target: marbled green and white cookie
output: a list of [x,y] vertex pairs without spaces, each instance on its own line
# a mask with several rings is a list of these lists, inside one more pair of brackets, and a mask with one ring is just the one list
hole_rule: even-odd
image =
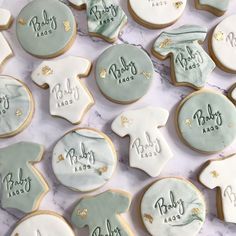
[[195,0],[195,4],[197,9],[204,10],[208,11],[217,16],[221,16],[227,11],[230,0]]
[[108,236],[133,236],[133,234],[127,223],[121,218],[120,214],[128,211],[131,202],[131,198],[129,194],[125,192],[118,190],[109,190],[95,196],[90,196],[82,198],[77,205],[74,210],[72,214],[72,221],[74,225],[78,228],[82,228],[88,225],[89,229],[89,236],[100,236],[104,235]]
[[176,112],[176,124],[178,132],[180,136],[186,144],[196,151],[202,152],[207,154],[219,152],[228,146],[233,143],[236,137],[236,109],[233,103],[229,100],[223,95],[210,90],[201,90],[201,91],[193,93],[186,97],[179,105]]
[[141,213],[142,219],[149,233],[154,236],[178,236],[189,235],[193,236],[197,235],[201,228],[205,220],[206,212],[206,208],[204,200],[202,195],[198,189],[191,183],[187,180],[179,178],[169,177],[171,178],[167,178],[161,179],[154,183],[145,193],[142,199],[141,206]]
[[114,42],[118,39],[119,34],[127,22],[127,17],[125,13],[121,7],[117,4],[116,0],[68,0],[72,5],[79,9],[84,9],[85,7],[87,12],[88,30],[90,35],[93,36],[102,38],[109,42]]
[[22,131],[30,122],[32,118],[34,110],[34,101],[32,95],[30,91],[26,85],[19,81],[9,76],[0,75],[0,138],[3,138],[15,135]]
[[73,42],[76,36],[76,24],[75,19],[71,10],[65,4],[58,0],[33,0],[27,5],[23,8],[18,16],[17,20],[16,29],[17,37],[20,43],[24,50],[33,55],[42,58],[49,58],[58,56],[62,54],[69,49]]
[[27,142],[20,142],[0,149],[0,162],[1,184],[1,204],[4,209],[16,209],[21,211],[27,213],[37,210],[40,202],[49,189],[47,184],[41,175],[36,169],[33,164],[40,162],[42,158],[44,150],[43,146],[35,143]]
[[199,44],[199,42],[203,42],[205,39],[207,34],[207,30],[205,27],[194,25],[185,25],[170,31],[165,31],[160,34],[154,44],[152,50],[154,55],[159,59],[164,60],[170,57],[171,61],[171,78],[174,85],[179,86],[188,86],[197,89],[203,88],[209,75],[213,70],[215,68],[215,64],[208,54],[207,54]]
[[228,95],[228,96],[232,102],[236,105],[236,83],[234,85],[233,84],[229,90]]
[[36,212],[29,215],[28,215],[18,222],[10,236],[42,236],[46,235],[51,236],[75,236],[75,235],[71,227],[65,220],[63,217],[54,212],[48,211],[36,211]]
[[104,134],[93,129],[85,128],[79,128],[81,129],[74,130],[68,133],[61,139],[58,142],[54,148],[53,153],[52,164],[53,170],[58,180],[64,185],[72,189],[72,190],[85,192],[94,190],[106,184],[112,176],[116,167],[117,157],[115,149],[110,139]]
[[154,73],[154,70],[152,62],[149,56],[142,50],[134,46],[126,44],[122,44],[118,45],[112,46],[103,52],[98,59],[96,65],[95,74],[96,72],[96,80],[99,88],[105,97],[114,102],[125,104],[131,103],[136,101],[145,95],[149,89],[151,85]]

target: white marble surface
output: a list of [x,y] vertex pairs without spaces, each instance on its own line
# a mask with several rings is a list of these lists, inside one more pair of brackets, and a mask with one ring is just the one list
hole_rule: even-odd
[[[132,192],[133,200],[129,213],[123,215],[129,222],[136,235],[143,236],[148,235],[141,222],[139,214],[139,208],[140,198],[143,192],[143,188],[154,180],[141,171],[129,168],[128,163],[128,138],[122,139],[112,133],[110,125],[112,120],[121,112],[126,109],[140,108],[148,104],[164,107],[170,111],[170,117],[166,127],[160,130],[166,138],[174,153],[174,157],[162,172],[161,176],[182,176],[190,179],[202,190],[206,200],[208,210],[206,222],[199,235],[210,236],[228,236],[236,234],[236,225],[224,223],[216,218],[215,191],[210,191],[197,182],[197,174],[202,163],[211,158],[228,155],[236,151],[235,144],[215,156],[205,156],[193,151],[180,142],[174,126],[174,116],[176,104],[186,95],[193,91],[189,88],[175,87],[170,84],[169,67],[169,61],[161,62],[152,57],[156,72],[155,78],[150,91],[142,100],[128,106],[114,104],[105,99],[99,91],[95,82],[93,70],[88,78],[83,79],[95,98],[96,104],[86,116],[81,126],[88,126],[102,130],[111,137],[115,144],[119,157],[119,163],[113,179],[105,186],[94,194],[110,188],[119,188]],[[40,60],[32,57],[24,52],[17,41],[15,33],[15,23],[10,29],[4,32],[16,55],[6,63],[1,73],[11,75],[24,81],[32,89],[36,103],[36,110],[31,125],[22,133],[14,137],[0,141],[1,147],[23,140],[36,142],[44,144],[46,148],[44,160],[37,167],[45,176],[50,186],[51,190],[41,203],[40,209],[53,210],[62,214],[69,220],[74,204],[84,195],[72,191],[64,187],[57,182],[52,172],[51,163],[51,153],[56,141],[67,131],[75,127],[61,118],[52,118],[49,114],[48,100],[49,96],[48,91],[38,88],[30,79],[31,70],[39,64]],[[78,36],[74,45],[66,54],[86,57],[94,62],[102,51],[110,45],[100,40],[90,38],[87,33],[85,12],[80,12],[73,10],[79,25]],[[161,32],[157,30],[149,30],[142,27],[133,21],[127,10],[127,0],[120,0],[121,4],[129,17],[129,23],[119,38],[118,43],[126,42],[144,48],[148,53],[155,38]],[[211,30],[223,17],[218,18],[207,12],[195,10],[193,0],[189,0],[184,15],[172,28],[188,23],[193,23],[206,26]],[[210,75],[207,86],[218,91],[224,92],[236,81],[234,75],[225,73],[217,69]],[[13,226],[22,215],[9,212],[0,208],[0,236],[9,235]],[[29,0],[0,0],[0,6],[10,10],[15,18],[20,10]],[[226,15],[236,12],[236,2],[231,0],[230,9]],[[83,236],[88,235],[87,229],[77,231],[77,235]],[[206,41],[203,47],[207,47]]]

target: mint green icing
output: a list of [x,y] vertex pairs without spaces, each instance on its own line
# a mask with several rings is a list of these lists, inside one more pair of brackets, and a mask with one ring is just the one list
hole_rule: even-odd
[[37,171],[32,168],[32,162],[37,162],[41,160],[43,153],[43,147],[39,144],[27,142],[20,142],[4,148],[0,148],[0,163],[1,185],[1,203],[3,208],[8,208],[17,209],[23,212],[28,213],[37,209],[38,202],[42,196],[46,193],[48,189],[46,183],[42,179],[42,178]]
[[63,52],[69,45],[72,41],[76,33],[76,23],[73,15],[69,7],[68,7],[63,3],[57,0],[34,0],[31,2],[22,9],[17,19],[16,30],[18,39],[23,48],[29,53],[36,56],[41,57],[52,57]]
[[115,102],[128,103],[134,102],[144,96],[147,92],[151,85],[154,73],[154,70],[152,62],[148,55],[142,50],[134,46],[126,44],[122,44],[113,46],[104,51],[97,61],[95,73],[96,73],[96,80],[99,87],[102,93],[107,97]]
[[132,234],[128,226],[121,221],[121,219],[118,215],[128,210],[130,205],[130,199],[128,194],[124,192],[110,190],[95,196],[87,197],[82,198],[75,208],[72,214],[72,221],[74,225],[78,228],[82,228],[88,225],[89,229],[89,235],[92,236],[104,235],[125,236],[131,236]]
[[197,235],[201,228],[205,220],[206,212],[206,208],[204,200],[200,192],[196,187],[186,180],[172,177],[173,178],[167,178],[161,179],[154,183],[145,193],[141,202],[141,214],[144,224],[151,235],[156,236],[178,236],[189,235],[193,236]]
[[11,135],[19,129],[23,127],[30,117],[31,112],[33,109],[33,104],[29,90],[19,81],[9,76],[5,76],[1,75],[0,78],[1,83],[0,84],[0,137],[6,137]]
[[178,127],[180,133],[185,142],[191,147],[200,151],[209,153],[213,153],[218,152],[222,150],[229,145],[235,140],[236,136],[236,108],[227,98],[220,94],[206,90],[201,91],[203,92],[197,92],[190,95],[180,108],[177,119]]
[[107,183],[112,176],[116,167],[117,159],[114,147],[110,140],[101,133],[97,131],[83,128],[78,130],[72,131],[67,134],[60,140],[59,140],[54,149],[53,152],[52,164],[53,170],[58,180],[64,185],[74,190],[85,191],[91,191],[96,189]]
[[215,8],[216,9],[221,11],[225,11],[229,8],[228,7],[230,0],[198,0],[201,5],[204,5]]
[[199,44],[199,41],[204,41],[207,34],[207,30],[205,27],[194,25],[185,25],[170,31],[166,31],[162,32],[155,42],[153,47],[154,51],[163,57],[172,56],[172,63],[174,74],[172,75],[177,85],[183,83],[198,89],[204,86],[207,79],[209,75],[215,67],[215,63],[203,49]]

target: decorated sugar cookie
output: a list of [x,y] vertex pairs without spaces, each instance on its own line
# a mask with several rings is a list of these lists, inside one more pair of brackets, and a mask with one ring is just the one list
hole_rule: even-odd
[[90,35],[93,36],[102,38],[108,42],[112,42],[116,41],[120,32],[127,22],[127,17],[125,13],[119,5],[117,4],[116,0],[68,0],[72,5],[80,9],[86,8],[87,13],[88,29]]
[[92,236],[104,235],[125,236],[134,236],[130,229],[127,223],[126,224],[120,215],[128,210],[130,205],[131,199],[130,195],[128,193],[118,190],[109,190],[107,191],[95,196],[91,196],[82,198],[75,208],[72,215],[72,221],[74,225],[78,228],[82,228],[88,225],[89,229],[89,235]]
[[228,96],[235,105],[236,105],[236,83],[233,85],[232,85],[229,91]]
[[192,87],[195,89],[199,89],[204,87],[206,81],[209,75],[213,70],[215,68],[215,64],[209,56],[198,43],[204,41],[207,34],[207,29],[201,26],[193,25],[185,25],[170,31],[166,31],[162,32],[155,42],[153,48],[153,54],[158,58],[162,60],[169,58],[171,58],[171,77],[174,85],[179,86],[183,85]]
[[227,98],[221,94],[210,90],[201,90],[201,91],[193,93],[186,97],[179,105],[177,109],[176,116],[176,122],[178,133],[185,143],[193,149],[197,151],[202,152],[207,154],[219,152],[228,146],[233,143],[236,137],[236,109],[234,105]]
[[10,208],[19,210],[25,213],[28,213],[37,210],[40,202],[44,196],[48,191],[48,185],[40,174],[33,165],[33,164],[41,161],[43,154],[44,150],[43,146],[35,143],[25,142],[20,142],[4,148],[0,148],[0,162],[1,184],[1,204],[4,209]]
[[205,10],[210,12],[217,16],[221,16],[227,11],[230,0],[195,0],[196,8],[201,10]]
[[16,29],[17,37],[20,43],[24,50],[33,55],[42,58],[49,58],[58,56],[62,54],[69,49],[73,42],[76,36],[76,24],[75,19],[71,10],[65,4],[58,0],[33,0],[27,5],[22,9],[17,19]]
[[68,133],[61,139],[58,142],[54,148],[53,153],[52,164],[53,170],[58,180],[64,185],[76,191],[80,191],[85,192],[94,190],[106,184],[112,176],[116,167],[117,158],[115,149],[110,139],[104,134],[93,129],[85,128],[79,128],[81,129],[74,130]]
[[83,116],[90,108],[94,104],[94,100],[91,94],[85,86],[81,82],[79,77],[87,77],[91,69],[91,63],[89,60],[78,57],[70,56],[63,59],[51,61],[45,61],[40,64],[36,70],[32,73],[32,77],[33,81],[41,87],[44,88],[50,87],[50,112],[52,116],[58,116],[64,118],[73,124],[77,124],[80,123]]
[[187,0],[140,0],[138,3],[137,0],[128,0],[128,4],[130,12],[134,19],[139,23],[149,28],[163,28],[168,26],[174,23],[180,18],[183,13],[186,6],[186,4]]
[[70,225],[66,222],[64,218],[56,213],[49,211],[36,211],[36,212],[29,215],[28,215],[18,222],[16,226],[11,234],[11,236],[42,236],[46,235],[51,236],[75,236],[75,235]]
[[166,123],[169,115],[168,111],[161,108],[147,107],[142,109],[124,112],[115,119],[112,124],[112,130],[120,136],[123,137],[129,135],[131,140],[130,141],[130,166],[135,167],[141,169],[151,176],[155,177],[159,175],[162,169],[173,155],[167,143],[158,129],[158,127],[164,126]]
[[99,58],[98,58],[95,71],[96,75],[96,80],[99,88],[105,97],[112,101],[117,103],[126,104],[131,103],[136,101],[145,95],[149,89],[151,85],[154,73],[154,70],[152,62],[148,55],[142,50],[134,46],[126,44],[121,44],[119,45],[112,46],[103,52]]
[[34,103],[32,95],[30,91],[26,85],[19,81],[9,76],[0,75],[0,138],[3,138],[15,135],[22,131],[23,129],[27,127],[31,120],[33,115],[34,109]]
[[213,160],[208,162],[204,167],[199,176],[199,179],[202,184],[211,189],[217,188],[221,190],[217,192],[217,201],[218,217],[224,221],[232,223],[236,223],[236,213],[235,209],[236,205],[236,167],[236,153],[230,156],[222,159]]
[[146,192],[143,197],[141,204],[141,216],[145,226],[149,233],[154,236],[178,236],[189,235],[193,236],[197,235],[201,228],[205,220],[206,212],[206,208],[204,200],[202,195],[198,189],[191,183],[187,180],[178,178],[170,177],[172,178],[167,178],[161,179],[154,183]]
[[226,18],[220,23],[217,25],[212,34],[209,45],[210,51],[210,52],[218,67],[219,67],[223,70],[230,73],[236,73],[236,33],[235,26],[234,22],[236,21],[236,14],[235,14]]
[[[1,65],[9,58],[13,55],[13,53],[8,43],[2,34],[1,32],[0,34],[0,67],[1,69]],[[8,10],[0,8],[0,30],[5,30],[9,28],[11,24],[13,19],[12,20],[11,14]]]

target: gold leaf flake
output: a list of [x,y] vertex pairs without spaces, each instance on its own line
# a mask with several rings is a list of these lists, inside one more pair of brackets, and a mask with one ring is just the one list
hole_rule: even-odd
[[121,116],[121,123],[122,127],[124,127],[128,124],[131,124],[131,121],[125,116]]
[[186,119],[185,122],[186,125],[190,127],[192,127],[192,120],[190,119]]
[[58,158],[57,163],[58,163],[65,160],[63,155],[62,154],[58,156]]
[[102,69],[100,73],[100,77],[104,79],[105,78],[106,78],[107,73],[106,69]]
[[153,217],[149,214],[144,214],[144,220],[145,220],[152,224],[153,222]]
[[145,72],[145,71],[141,73],[146,79],[150,79],[151,77],[151,73],[149,72]]
[[87,218],[88,210],[89,209],[81,209],[83,210],[78,209],[77,214],[79,216],[83,219],[86,219]]
[[200,209],[198,208],[193,208],[192,211],[192,213],[197,215],[200,214]]
[[172,40],[168,38],[165,39],[165,40],[160,43],[159,48],[164,48],[168,46],[172,43]]
[[178,1],[174,3],[175,6],[178,10],[183,4],[183,2],[182,1]]
[[26,25],[26,21],[22,18],[21,17],[18,21],[18,23],[22,25]]
[[17,109],[15,113],[15,115],[19,117],[20,116],[22,116],[23,112],[22,114],[22,110],[18,109]]
[[99,167],[98,171],[100,174],[101,175],[106,172],[107,172],[108,168],[107,166],[104,166],[100,168]]
[[219,31],[214,34],[214,38],[218,41],[220,41],[224,40],[224,33],[221,31]]
[[44,66],[42,69],[42,74],[47,76],[53,74],[53,70],[48,66]]
[[213,178],[217,178],[219,175],[219,173],[218,172],[214,170],[215,171],[211,171],[211,174]]
[[63,23],[65,31],[67,32],[71,30],[70,22],[68,21],[64,21]]

